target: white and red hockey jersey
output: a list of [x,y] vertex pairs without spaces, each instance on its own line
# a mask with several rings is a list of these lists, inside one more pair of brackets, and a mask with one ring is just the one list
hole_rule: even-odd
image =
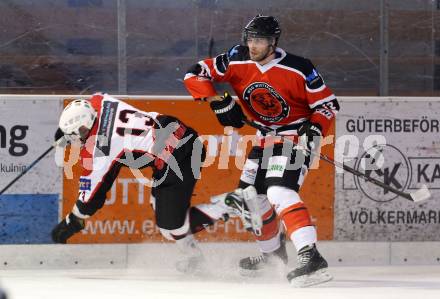
[[320,125],[323,132],[327,131],[335,115],[340,108],[334,94],[325,84],[321,76],[313,65],[310,60],[287,53],[280,48],[276,48],[276,58],[263,66],[249,59],[248,47],[237,45],[228,51],[214,58],[201,61],[190,69],[186,74],[184,82],[187,89],[194,98],[199,99],[217,95],[213,85],[213,81],[230,83],[248,115],[258,122],[273,128],[277,128],[293,124],[297,124],[307,120]]
[[89,100],[97,113],[97,119],[94,124],[87,140],[80,154],[83,171],[80,178],[79,195],[78,201],[86,203],[99,197],[99,201],[103,201],[107,192],[118,174],[121,166],[125,166],[137,169],[152,166],[156,169],[162,169],[167,160],[173,153],[174,148],[185,134],[188,129],[179,121],[173,117],[154,112],[148,112],[142,111],[124,102],[105,94],[96,94]]

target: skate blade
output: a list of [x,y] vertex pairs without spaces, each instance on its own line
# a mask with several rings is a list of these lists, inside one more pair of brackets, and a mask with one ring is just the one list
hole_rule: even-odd
[[262,275],[264,271],[262,269],[256,270],[249,270],[240,268],[239,271],[240,276],[246,277],[253,278],[257,277],[262,276]]
[[320,284],[332,280],[333,278],[327,271],[327,269],[322,269],[313,273],[306,275],[301,276],[291,280],[290,284],[294,287],[302,288]]
[[190,276],[200,276],[205,274],[205,269],[204,269],[200,267],[186,267],[176,266],[175,268],[179,273]]
[[264,276],[269,275],[273,276],[274,273],[285,273],[287,268],[285,264],[281,262],[275,262],[273,263],[267,263],[264,267],[252,270],[245,269],[243,268],[239,268],[239,272],[240,276],[244,277],[255,278]]

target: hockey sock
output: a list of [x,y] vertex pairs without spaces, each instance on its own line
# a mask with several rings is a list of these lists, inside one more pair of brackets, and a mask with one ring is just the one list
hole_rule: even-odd
[[261,231],[261,235],[256,235],[256,239],[260,241],[263,241],[271,239],[278,235],[279,229],[279,221],[276,214],[275,210],[272,208],[270,210],[263,214],[262,221],[263,219],[263,225]]
[[286,208],[281,211],[280,216],[285,226],[286,230],[288,236],[291,236],[293,232],[299,229],[304,227],[313,225],[308,211],[303,202],[299,202]]
[[194,234],[203,230],[207,227],[214,224],[214,220],[197,208],[195,207],[191,207],[189,213],[190,229],[192,234],[193,233]]

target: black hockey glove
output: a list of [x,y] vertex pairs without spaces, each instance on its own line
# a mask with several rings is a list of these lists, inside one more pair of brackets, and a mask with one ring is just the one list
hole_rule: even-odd
[[220,123],[224,126],[231,126],[237,128],[243,127],[244,123],[243,121],[245,117],[242,110],[240,105],[236,103],[234,99],[230,96],[228,92],[224,92],[223,100],[219,101],[214,101],[210,102],[210,106],[216,115]]
[[[321,127],[319,124],[308,122],[304,122],[301,126],[297,131],[298,135],[300,136],[299,145],[303,147],[306,147],[308,151],[313,151],[317,149],[319,145],[320,141],[322,137]],[[305,154],[307,154],[307,151],[305,151]]]
[[55,243],[60,243],[65,244],[69,238],[78,232],[82,230],[85,226],[84,219],[79,218],[71,213],[67,217],[63,219],[60,223],[55,226],[51,233],[52,239]]
[[[58,128],[54,136],[54,140],[57,144],[57,146],[65,147],[67,144],[71,144],[74,140],[76,140],[75,135],[65,135],[63,131],[59,128]],[[61,140],[62,139],[64,140]]]

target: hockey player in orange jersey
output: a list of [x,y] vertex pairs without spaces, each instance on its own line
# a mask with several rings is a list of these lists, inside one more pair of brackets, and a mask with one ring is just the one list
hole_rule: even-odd
[[[318,146],[320,138],[326,133],[339,108],[337,100],[332,92],[325,84],[322,78],[310,60],[286,52],[277,46],[281,31],[278,21],[274,17],[258,15],[245,26],[241,45],[236,45],[228,51],[213,58],[203,60],[192,66],[186,74],[184,82],[189,93],[196,99],[208,101],[221,124],[238,128],[244,125],[242,107],[251,120],[276,132],[276,134],[300,142],[309,149],[314,149]],[[256,131],[260,144],[253,147],[247,158],[239,183],[239,187],[255,186],[259,196],[264,195],[273,207],[278,217],[274,217],[269,210],[263,217],[263,228],[260,235],[255,237],[263,255],[245,258],[240,261],[240,268],[253,272],[264,270],[274,260],[280,260],[287,264],[287,255],[284,240],[284,234],[293,242],[298,254],[298,267],[288,273],[287,278],[293,286],[307,286],[327,281],[332,278],[327,272],[328,265],[317,249],[317,234],[308,211],[298,193],[310,164],[310,157],[300,150],[294,148],[287,153],[283,149],[288,144],[284,142],[270,142],[264,132]],[[238,97],[239,106],[229,94],[219,95],[214,88],[213,82],[228,82]],[[298,167],[288,168],[294,161],[302,161]],[[265,155],[267,147],[272,150],[269,156]]]

